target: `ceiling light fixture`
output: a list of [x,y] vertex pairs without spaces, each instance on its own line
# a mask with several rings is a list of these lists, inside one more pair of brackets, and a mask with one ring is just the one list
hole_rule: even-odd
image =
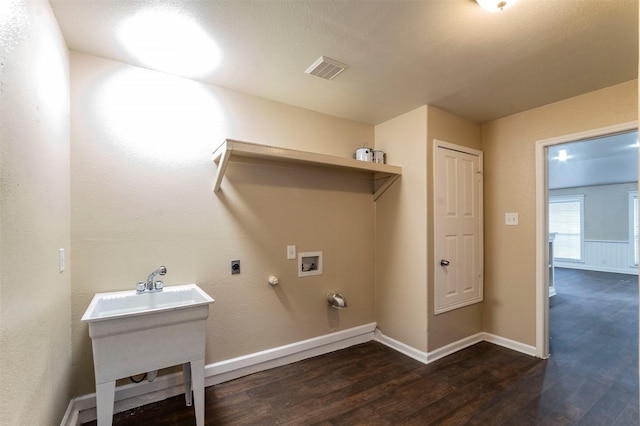
[[501,11],[513,5],[517,0],[476,0],[477,3],[484,9],[492,12]]
[[566,161],[569,157],[566,150],[562,149],[560,151],[559,149],[559,154],[557,158],[558,160],[562,162]]

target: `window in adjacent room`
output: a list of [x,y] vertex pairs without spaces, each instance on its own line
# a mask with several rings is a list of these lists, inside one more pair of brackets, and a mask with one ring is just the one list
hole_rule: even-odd
[[639,258],[638,248],[639,240],[639,228],[638,205],[638,191],[629,191],[629,228],[630,232],[629,240],[634,261],[633,266],[638,266]]
[[549,197],[549,232],[556,234],[554,242],[554,259],[569,261],[583,261],[584,219],[584,195],[571,195],[573,196]]

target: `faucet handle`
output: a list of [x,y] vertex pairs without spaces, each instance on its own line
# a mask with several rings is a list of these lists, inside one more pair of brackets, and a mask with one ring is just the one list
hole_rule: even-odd
[[163,281],[157,280],[159,281],[155,281],[154,285],[154,289],[157,290],[162,290],[163,288]]
[[139,293],[140,293],[144,292],[146,288],[146,284],[143,282],[138,282],[136,287],[136,291]]

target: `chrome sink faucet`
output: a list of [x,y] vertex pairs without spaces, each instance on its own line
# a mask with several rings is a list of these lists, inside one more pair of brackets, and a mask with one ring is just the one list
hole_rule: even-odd
[[158,275],[165,275],[167,271],[166,266],[161,266],[151,273],[147,278],[146,282],[138,282],[136,289],[137,293],[149,292],[156,291],[162,291],[163,287],[163,281],[155,281],[154,283],[154,278]]

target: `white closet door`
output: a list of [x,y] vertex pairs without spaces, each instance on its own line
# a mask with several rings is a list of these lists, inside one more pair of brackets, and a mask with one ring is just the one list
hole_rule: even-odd
[[483,301],[483,256],[482,211],[482,152],[442,142],[436,141],[435,148],[435,260],[435,313],[437,314]]

